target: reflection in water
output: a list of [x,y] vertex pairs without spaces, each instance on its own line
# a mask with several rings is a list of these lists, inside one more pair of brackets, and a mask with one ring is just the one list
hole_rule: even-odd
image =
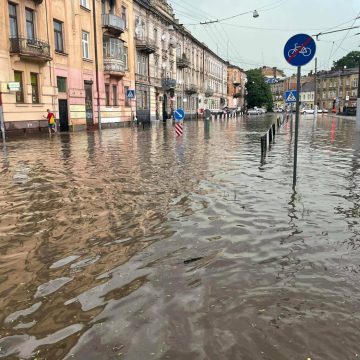
[[185,123],[184,136],[177,139],[172,124],[160,123],[150,129],[134,128],[74,134],[9,141],[2,155],[0,201],[0,358],[79,359],[277,359],[352,359],[359,353],[357,331],[359,324],[357,295],[359,290],[358,268],[359,204],[358,188],[359,145],[353,149],[355,123],[319,116],[316,120],[301,117],[299,145],[299,175],[297,193],[291,193],[293,144],[290,118],[277,133],[275,145],[260,168],[260,137],[277,118],[263,117]]

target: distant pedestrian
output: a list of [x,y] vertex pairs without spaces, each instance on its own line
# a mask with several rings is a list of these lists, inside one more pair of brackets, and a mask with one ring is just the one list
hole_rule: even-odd
[[48,124],[48,128],[50,136],[51,135],[53,131],[55,133],[57,132],[56,128],[55,117],[54,113],[51,112],[50,109],[47,109],[47,116],[44,118],[47,118]]

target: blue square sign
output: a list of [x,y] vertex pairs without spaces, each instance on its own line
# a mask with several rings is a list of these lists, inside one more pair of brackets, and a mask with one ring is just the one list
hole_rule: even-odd
[[135,97],[135,90],[133,90],[129,89],[128,91],[127,89],[126,97],[129,99],[134,99]]

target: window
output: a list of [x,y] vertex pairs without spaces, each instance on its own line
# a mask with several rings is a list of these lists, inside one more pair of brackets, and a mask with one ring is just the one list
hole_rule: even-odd
[[64,77],[59,77],[58,75],[57,80],[57,84],[58,92],[61,93],[66,93],[67,91],[67,79]]
[[25,9],[26,17],[26,24],[27,38],[31,40],[34,40],[35,38],[35,34],[34,15],[34,11],[31,9],[27,8]]
[[124,47],[124,64],[126,71],[128,68],[128,48],[126,47]]
[[88,1],[89,0],[80,0],[80,6],[81,6],[88,9],[89,8]]
[[123,59],[124,57],[124,47],[123,43],[120,39],[116,38],[106,37],[104,35],[103,40],[103,45],[104,57],[115,59]]
[[38,75],[35,73],[30,73],[31,80],[32,98],[32,103],[34,104],[38,104],[39,102],[39,94],[38,79]]
[[22,72],[18,71],[14,71],[14,78],[15,82],[21,83],[20,84],[20,90],[16,92],[16,103],[24,103],[23,83],[22,78]]
[[143,108],[146,109],[148,108],[148,94],[147,96],[148,92],[146,91],[144,91],[143,102]]
[[106,102],[106,106],[110,106],[110,88],[109,84],[105,84],[105,90]]
[[121,9],[121,16],[124,21],[125,28],[127,28],[127,10],[125,6],[122,6]]
[[118,98],[117,89],[117,85],[113,85],[112,87],[113,101],[113,106],[118,106]]
[[137,55],[137,73],[144,76],[148,75],[147,66],[147,60],[148,60],[147,56],[143,54],[138,52]]
[[89,33],[84,31],[82,31],[82,54],[84,59],[88,59],[90,58],[89,51]]
[[131,106],[131,102],[129,98],[126,96],[127,92],[129,89],[129,87],[127,86],[124,87],[125,101],[125,106]]
[[63,23],[59,21],[55,20],[54,21],[54,37],[55,47],[55,51],[62,52],[64,52],[63,33]]
[[18,36],[17,14],[17,9],[16,5],[10,3],[8,4],[9,14],[10,32],[10,37],[13,38],[17,38]]

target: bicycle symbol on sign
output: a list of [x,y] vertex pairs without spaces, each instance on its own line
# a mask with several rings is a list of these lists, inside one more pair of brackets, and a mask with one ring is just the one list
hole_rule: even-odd
[[[301,45],[298,45],[296,42],[294,48],[295,49],[290,49],[288,53],[288,57],[290,58],[294,53],[298,52],[300,54],[301,54],[306,57],[311,55],[311,49],[308,47],[303,47],[301,48]],[[300,51],[299,51],[300,47],[301,49]]]

